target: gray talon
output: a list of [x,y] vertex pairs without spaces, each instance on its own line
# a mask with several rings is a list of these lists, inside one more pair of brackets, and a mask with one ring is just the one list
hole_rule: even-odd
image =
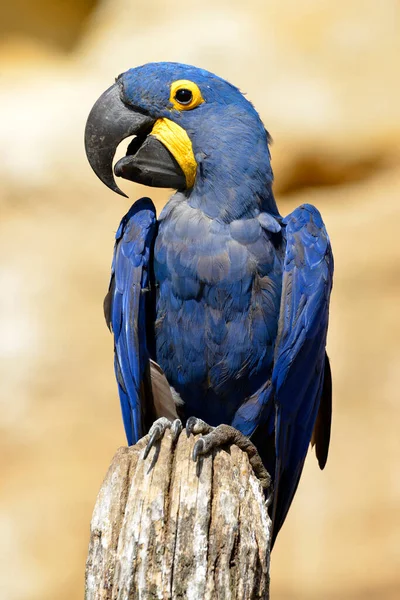
[[187,419],[185,430],[186,428],[186,434],[188,438],[192,432],[193,434],[193,430],[195,426],[196,422],[197,419],[194,417],[189,417],[188,421]]
[[200,434],[206,434],[213,430],[213,427],[212,427],[206,423],[201,419],[194,417],[189,417],[186,423],[186,433],[188,438],[191,434],[195,435]]
[[186,428],[187,434],[204,434],[204,437],[198,439],[193,448],[192,457],[195,462],[199,456],[212,452],[215,449],[234,444],[247,454],[252,468],[264,489],[270,491],[266,501],[270,504],[273,500],[273,493],[271,489],[271,478],[264,466],[256,448],[249,438],[231,426],[224,424],[218,426],[214,428],[208,425],[203,420],[192,417],[187,421]]
[[150,437],[144,452],[143,458],[146,459],[152,447],[154,446],[155,442],[159,440],[164,435],[166,430],[171,428],[171,422],[165,417],[161,417],[154,422],[149,431],[149,435]]
[[171,426],[171,430],[172,442],[176,442],[181,432],[183,427],[181,422],[180,419],[175,419],[172,424]]
[[157,440],[161,437],[161,428],[158,427],[154,429],[148,442],[146,448],[144,452],[144,459],[146,459],[151,449],[154,445]]
[[205,443],[203,438],[200,438],[195,444],[193,450],[192,457],[194,462],[196,462],[199,455],[200,455],[204,454],[205,450]]

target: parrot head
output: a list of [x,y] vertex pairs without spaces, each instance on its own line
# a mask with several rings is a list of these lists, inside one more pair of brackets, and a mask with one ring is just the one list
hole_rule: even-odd
[[[89,162],[97,176],[112,190],[125,196],[115,182],[114,175],[146,185],[190,191],[199,180],[220,169],[234,178],[241,172],[245,172],[251,177],[258,177],[262,169],[262,177],[272,181],[272,173],[269,161],[268,135],[255,109],[239,90],[228,82],[205,70],[177,63],[150,63],[127,71],[118,77],[113,85],[103,93],[94,105],[88,117],[85,134],[85,148]],[[119,143],[128,136],[135,136],[128,147],[126,156],[117,162],[113,171],[113,159]],[[256,164],[259,154],[262,159],[260,165]]]

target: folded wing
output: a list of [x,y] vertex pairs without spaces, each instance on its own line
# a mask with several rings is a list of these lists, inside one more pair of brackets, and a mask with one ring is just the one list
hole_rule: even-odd
[[151,253],[157,225],[155,207],[149,198],[143,198],[134,204],[123,218],[116,234],[116,239],[109,290],[104,302],[104,308],[107,324],[114,334],[115,356],[115,370],[118,386],[124,425],[129,445],[136,443],[146,432],[146,413],[152,405],[148,397],[149,358],[148,329],[153,298],[150,283]]
[[273,513],[273,541],[281,527],[288,511],[297,487],[310,441],[315,442],[317,455],[321,469],[325,465],[329,444],[331,413],[331,384],[329,363],[325,350],[328,321],[329,301],[332,284],[333,260],[329,238],[317,208],[310,205],[302,205],[284,219],[287,243],[284,265],[281,307],[272,378],[276,408],[275,439],[276,452],[275,487]]

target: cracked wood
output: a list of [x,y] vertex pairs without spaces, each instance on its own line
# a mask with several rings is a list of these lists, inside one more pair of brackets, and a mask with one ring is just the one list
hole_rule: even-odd
[[271,525],[260,484],[252,470],[247,456],[236,445],[203,458],[196,465],[191,457],[194,444],[197,438],[182,432],[175,447],[168,431],[162,442],[152,449],[147,459],[142,460],[147,436],[132,447],[120,448],[114,457],[99,493],[92,517],[90,542],[86,568],[86,600],[173,600],[177,599],[200,600],[248,600],[269,598],[269,546]]

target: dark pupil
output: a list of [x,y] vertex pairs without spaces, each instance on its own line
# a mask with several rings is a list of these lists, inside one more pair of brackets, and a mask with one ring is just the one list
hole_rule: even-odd
[[193,96],[191,91],[187,89],[181,89],[176,92],[176,96],[175,97],[178,102],[182,104],[189,104],[191,101]]

